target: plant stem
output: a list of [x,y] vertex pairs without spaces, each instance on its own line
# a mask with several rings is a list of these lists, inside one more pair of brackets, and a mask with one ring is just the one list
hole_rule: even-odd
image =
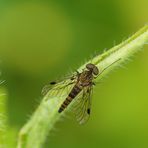
[[[7,147],[7,143],[6,139],[7,141],[6,136],[7,125],[6,110],[6,94],[4,93],[6,93],[4,89],[1,87],[0,88],[0,148],[6,148]],[[2,82],[1,80],[0,84]]]
[[[18,144],[18,148],[41,148],[43,145],[46,139],[48,134],[53,128],[55,123],[59,120],[61,116],[62,115],[58,113],[58,110],[61,104],[65,99],[66,91],[62,92],[62,97],[58,97],[58,99],[51,99],[49,95],[48,94],[44,97],[39,106],[28,122],[21,130],[19,134]],[[81,72],[84,67],[85,69],[85,65],[90,62],[96,65],[98,68],[101,74],[102,75],[98,76],[97,81],[98,81],[109,72],[120,64],[124,62],[131,56],[142,48],[148,41],[148,25],[146,25],[131,37],[120,44],[114,47],[107,51],[102,54],[95,57],[91,60],[86,63],[77,70]],[[103,70],[106,69],[105,71]]]

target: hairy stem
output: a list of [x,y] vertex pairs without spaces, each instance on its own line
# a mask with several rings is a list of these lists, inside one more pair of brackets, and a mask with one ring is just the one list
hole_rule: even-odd
[[[43,145],[45,141],[48,134],[52,130],[54,125],[61,116],[62,115],[58,113],[58,110],[62,102],[65,100],[66,90],[61,93],[64,95],[60,95],[63,97],[58,97],[58,99],[52,99],[51,100],[50,95],[47,94],[43,99],[41,103],[26,125],[22,128],[19,134],[18,144],[18,148],[41,148]],[[95,57],[91,60],[86,63],[77,70],[81,72],[84,67],[85,69],[85,65],[90,62],[94,64],[99,68],[100,74],[97,78],[96,80],[98,81],[104,76],[108,73],[114,68],[125,61],[131,56],[142,48],[148,41],[148,25],[146,25],[131,37],[120,44],[114,47],[107,51],[102,54]]]

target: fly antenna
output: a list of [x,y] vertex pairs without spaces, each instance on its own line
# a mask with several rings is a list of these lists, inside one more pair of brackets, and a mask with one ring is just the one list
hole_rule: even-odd
[[111,64],[103,69],[99,75],[98,76],[102,74],[104,71],[117,62],[121,60],[121,58],[115,61]]

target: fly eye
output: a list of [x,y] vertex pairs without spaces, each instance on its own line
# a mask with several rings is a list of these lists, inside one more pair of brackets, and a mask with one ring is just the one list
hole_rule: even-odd
[[99,71],[97,67],[93,64],[90,63],[86,65],[86,67],[88,70],[92,70],[92,71],[94,75],[98,75],[99,73]]
[[99,73],[99,71],[97,67],[95,66],[93,69],[93,73],[94,75],[98,75]]
[[90,70],[94,68],[94,65],[90,63],[86,65],[86,67],[89,71]]

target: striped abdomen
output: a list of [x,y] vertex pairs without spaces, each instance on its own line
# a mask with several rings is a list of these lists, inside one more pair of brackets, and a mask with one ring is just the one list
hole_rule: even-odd
[[82,90],[79,86],[75,85],[66,99],[62,104],[58,111],[60,114],[71,102],[81,91]]

